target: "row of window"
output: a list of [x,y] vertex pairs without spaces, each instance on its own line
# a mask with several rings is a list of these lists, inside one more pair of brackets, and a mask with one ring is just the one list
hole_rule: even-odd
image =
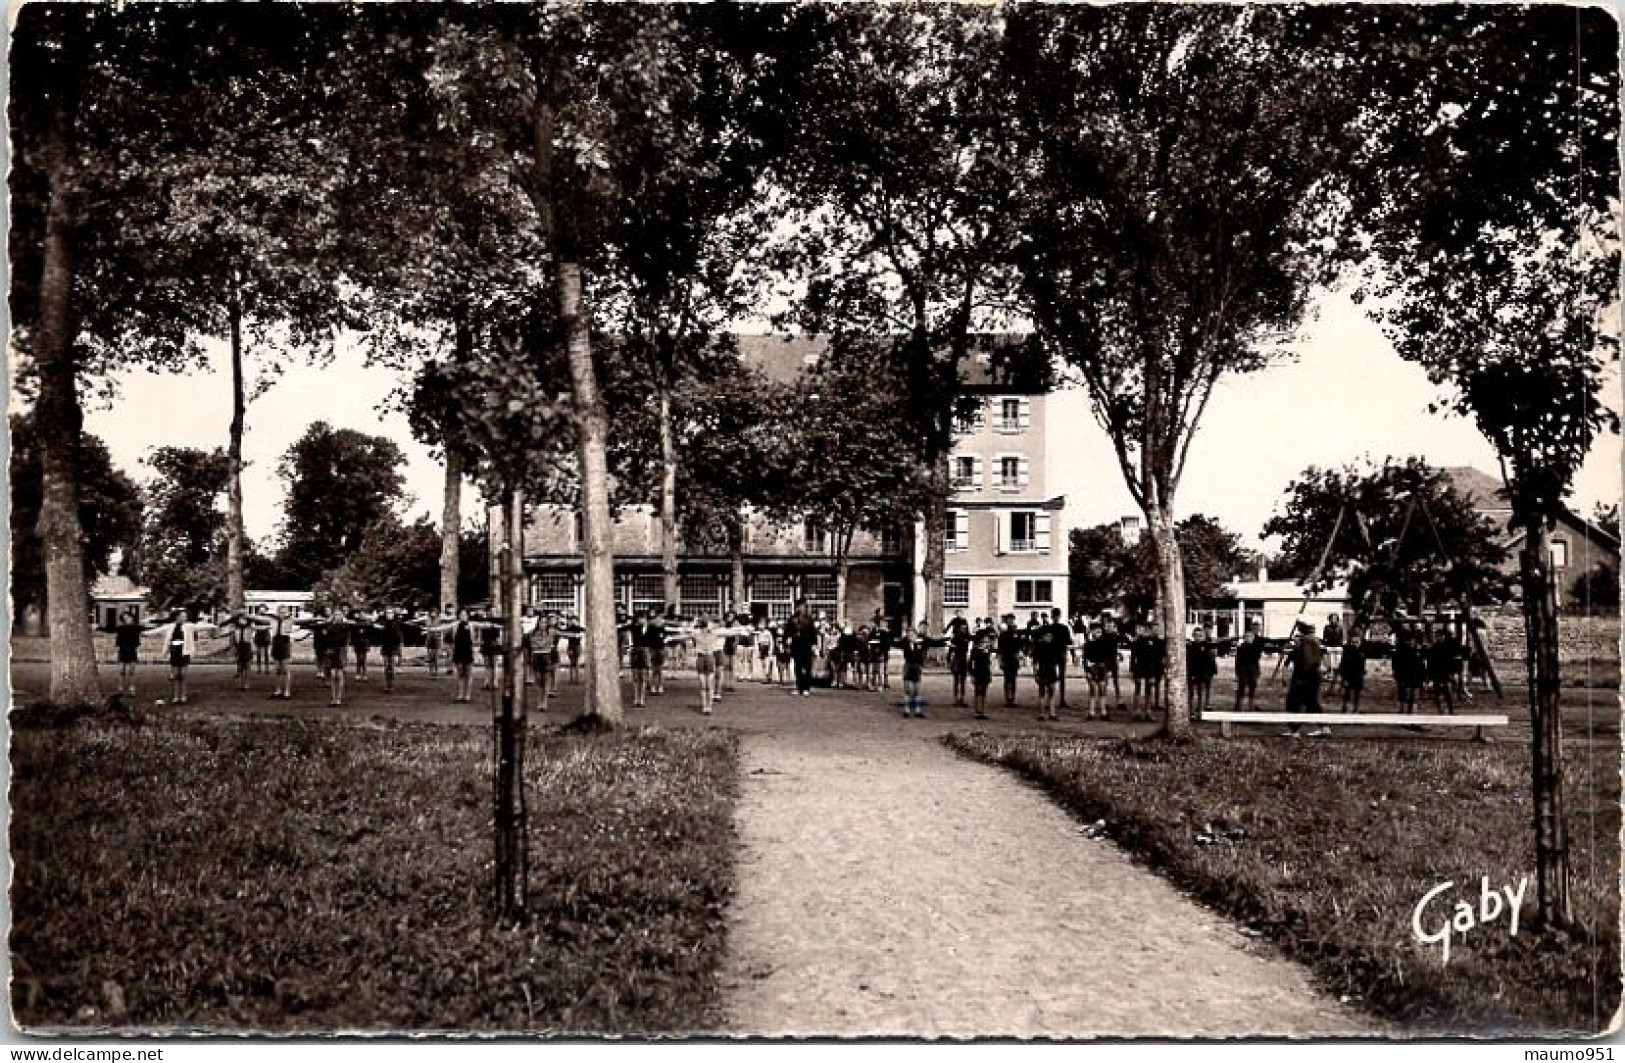
[[[1052,530],[1052,514],[1037,510],[1017,510],[1013,511],[974,511],[978,523],[991,522],[994,527],[994,553],[1048,553],[1051,549]],[[973,511],[962,509],[950,509],[944,531],[945,549],[951,553],[969,549]]]
[[992,413],[994,431],[1006,434],[1016,434],[1027,430],[1031,425],[1031,402],[1028,398],[1009,397],[994,400],[989,404],[980,404],[967,415],[961,415],[956,421],[956,430],[962,434],[970,434],[979,431],[986,425],[988,412]]
[[[791,615],[796,599],[806,598],[811,609],[832,612],[835,604],[835,577],[829,574],[808,573],[793,577],[781,574],[754,574],[749,581],[750,603],[764,605],[769,617],[781,619]],[[726,577],[686,574],[679,577],[679,609],[684,615],[720,614],[726,599]],[[569,573],[542,573],[531,576],[531,603],[539,610],[569,614],[576,610],[579,576]],[[619,578],[616,589],[616,601],[633,613],[664,607],[663,580],[659,574],[637,573]]]
[[[1036,607],[1052,605],[1054,581],[1049,579],[1015,579],[1015,606]],[[970,579],[965,577],[945,577],[943,581],[943,603],[946,608],[971,608]]]
[[[995,476],[992,486],[1008,491],[1018,491],[1030,485],[1030,460],[1024,456],[1017,454],[1001,454],[994,459],[993,468]],[[982,457],[974,455],[963,455],[954,457],[951,469],[952,487],[957,491],[977,490],[984,486],[986,478],[985,462]]]

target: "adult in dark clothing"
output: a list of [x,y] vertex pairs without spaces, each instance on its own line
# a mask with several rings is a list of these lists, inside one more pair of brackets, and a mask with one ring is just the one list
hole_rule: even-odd
[[1021,656],[1026,644],[1025,636],[1016,625],[1016,617],[1012,614],[1007,614],[997,636],[997,652],[1004,685],[1005,707],[1014,707],[1016,703],[1017,680],[1019,675]]
[[790,650],[794,669],[797,692],[799,696],[810,697],[812,682],[812,669],[819,636],[817,623],[804,598],[798,604],[787,624]]
[[1243,698],[1245,695],[1248,711],[1256,710],[1256,692],[1261,670],[1262,645],[1253,626],[1249,625],[1234,650],[1234,662],[1236,678],[1235,711],[1241,711]]
[[[1286,711],[1290,713],[1317,713],[1323,711],[1319,701],[1325,655],[1325,651],[1311,624],[1300,622],[1298,637],[1289,654],[1287,662],[1291,668],[1286,699]],[[1309,733],[1316,736],[1330,734],[1329,730],[1323,727]],[[1299,725],[1293,724],[1287,733],[1295,737],[1300,733]]]

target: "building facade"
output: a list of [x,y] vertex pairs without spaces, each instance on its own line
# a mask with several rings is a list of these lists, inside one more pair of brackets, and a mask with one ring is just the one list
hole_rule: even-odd
[[[1047,394],[1037,389],[1002,388],[993,382],[987,358],[977,355],[968,366],[966,390],[979,404],[978,415],[961,422],[949,464],[954,486],[945,533],[944,607],[947,615],[988,616],[1066,606],[1068,572],[1062,514],[1065,499],[1047,493],[1051,456],[1045,444]],[[835,561],[827,534],[807,521],[783,525],[747,513],[741,557],[708,546],[678,542],[680,602],[663,602],[659,519],[651,506],[623,508],[613,526],[616,602],[631,612],[672,603],[685,615],[731,611],[775,619],[787,617],[800,597],[831,616],[836,606]],[[918,577],[924,557],[923,526],[857,534],[848,553],[847,617],[863,621],[879,611],[899,622],[925,614],[923,581]],[[529,605],[577,616],[583,611],[581,532],[578,512],[569,506],[541,506],[525,529],[523,547]],[[825,346],[817,338],[741,336],[741,357],[781,382],[816,366]],[[743,565],[745,596],[732,601],[733,564]],[[493,550],[499,540],[501,513],[491,510]]]
[[[1063,496],[1050,493],[1052,456],[1047,444],[1046,392],[1018,392],[987,383],[969,387],[979,404],[974,413],[960,420],[949,467],[954,490],[944,531],[946,552],[943,604],[949,616],[961,610],[966,616],[996,618],[1010,612],[1024,616],[1033,611],[1067,607],[1069,590]],[[917,585],[916,599],[923,594],[923,585]]]

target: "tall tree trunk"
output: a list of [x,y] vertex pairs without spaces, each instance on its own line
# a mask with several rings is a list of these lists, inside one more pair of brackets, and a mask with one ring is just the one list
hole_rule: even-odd
[[581,265],[574,262],[559,262],[556,277],[560,317],[563,324],[576,417],[583,520],[583,550],[587,660],[585,713],[618,725],[623,718],[614,605],[614,583],[607,457],[608,417],[597,383],[590,342],[589,310],[584,295]]
[[1158,560],[1159,591],[1157,616],[1167,648],[1164,687],[1166,713],[1163,732],[1171,737],[1184,739],[1192,736],[1187,685],[1184,632],[1185,628],[1186,596],[1182,558],[1175,532],[1171,507],[1153,507],[1145,509]]
[[738,513],[730,523],[728,534],[728,544],[730,567],[730,588],[732,609],[737,614],[747,613],[749,595],[746,578],[744,551],[745,527],[743,513]]
[[243,506],[241,474],[243,465],[242,454],[246,402],[245,398],[242,335],[242,305],[237,292],[228,295],[229,336],[232,377],[232,415],[230,423],[227,454],[228,462],[227,503],[227,609],[233,613],[242,612],[245,603]]
[[854,533],[852,529],[836,532],[834,564],[835,586],[835,622],[843,626],[847,620],[847,594],[850,568],[849,555]]
[[[439,603],[442,610],[455,612],[460,605],[461,511],[462,482],[464,473],[464,456],[460,447],[460,439],[453,438],[453,433],[448,431],[442,445],[445,458],[445,476],[442,507]],[[460,315],[454,322],[453,362],[464,363],[472,354],[473,336],[466,321]]]
[[1558,655],[1558,627],[1554,587],[1549,564],[1549,531],[1545,520],[1537,515],[1524,521],[1524,544],[1520,558],[1532,739],[1532,769],[1537,889],[1537,917],[1542,924],[1564,926],[1572,922],[1569,867],[1562,792],[1563,765],[1560,702],[1561,680]]
[[76,457],[81,442],[82,414],[76,387],[75,321],[72,304],[74,263],[71,232],[70,135],[71,83],[77,73],[73,56],[64,56],[62,81],[54,90],[43,154],[48,193],[35,355],[40,380],[36,410],[42,466],[42,500],[37,529],[43,545],[51,661],[49,699],[57,706],[96,704],[101,699],[90,619],[90,604],[83,553]]
[[499,919],[519,922],[525,915],[528,886],[528,855],[523,770],[526,720],[525,691],[521,658],[521,602],[523,535],[523,501],[519,492],[505,485],[501,493],[503,541],[499,556],[503,631],[503,673],[498,710],[494,724],[495,762],[494,793],[494,866],[493,900]]
[[443,444],[445,459],[445,476],[443,492],[439,592],[439,603],[442,611],[455,612],[459,605],[461,513],[461,499],[463,472],[463,455],[452,439],[447,438]]
[[929,474],[927,503],[923,521],[924,557],[921,575],[925,600],[922,607],[917,604],[916,614],[924,618],[931,633],[938,634],[944,630],[943,580],[945,569],[945,537],[948,515],[948,503],[952,490],[949,466],[950,454],[945,451],[933,463]]
[[660,507],[662,585],[663,598],[668,608],[680,604],[679,578],[677,554],[677,520],[676,503],[677,453],[672,418],[670,390],[663,384],[659,391],[658,413],[661,453],[661,484]]

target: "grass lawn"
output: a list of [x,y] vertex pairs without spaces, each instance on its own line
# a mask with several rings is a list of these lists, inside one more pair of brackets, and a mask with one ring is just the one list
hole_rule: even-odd
[[1438,945],[1419,944],[1412,931],[1413,910],[1429,890],[1450,880],[1457,885],[1429,906],[1426,930],[1448,919],[1458,898],[1479,907],[1480,876],[1488,876],[1491,890],[1529,875],[1523,915],[1535,910],[1528,748],[1519,745],[1413,740],[1208,740],[1182,745],[1165,742],[970,734],[945,739],[960,754],[1011,769],[1043,786],[1062,804],[1146,863],[1201,900],[1267,937],[1314,970],[1326,988],[1413,1032],[1594,1032],[1607,1027],[1619,1002],[1620,785],[1618,748],[1608,744],[1577,744],[1568,755],[1566,784],[1576,912],[1596,940],[1530,933],[1525,922],[1513,938],[1506,915],[1453,939],[1447,966]]
[[488,915],[491,795],[490,732],[482,727],[278,719],[226,720],[183,715],[136,727],[106,722],[16,729],[12,749],[12,1008],[23,1027],[120,1027],[302,1031],[385,1029],[648,1033],[713,1030],[733,857],[732,811],[737,767],[735,739],[721,731],[633,731],[592,737],[531,732],[528,768],[531,924],[498,930]]

